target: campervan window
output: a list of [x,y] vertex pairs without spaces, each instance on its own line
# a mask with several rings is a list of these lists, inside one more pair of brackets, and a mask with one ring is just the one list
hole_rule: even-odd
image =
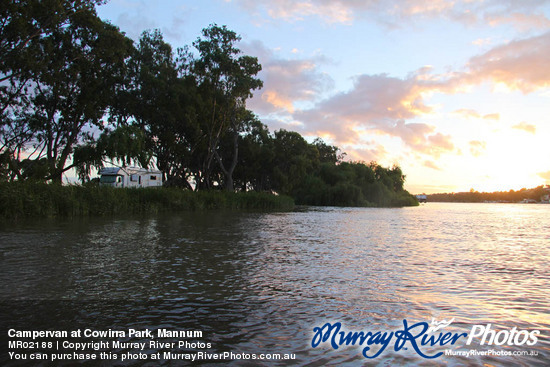
[[116,179],[117,176],[111,175],[102,175],[100,178],[100,182],[103,183],[115,183]]
[[150,178],[150,180],[157,180],[157,176],[155,176],[151,175]]

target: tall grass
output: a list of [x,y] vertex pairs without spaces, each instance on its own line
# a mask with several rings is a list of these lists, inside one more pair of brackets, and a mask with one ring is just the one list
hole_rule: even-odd
[[0,218],[9,219],[15,219],[27,217],[61,217],[96,216],[120,214],[132,214],[220,209],[235,210],[291,210],[294,205],[293,200],[286,196],[278,196],[266,193],[251,192],[235,193],[220,191],[203,191],[195,192],[173,188],[154,188],[124,189],[92,185],[86,186],[75,185],[65,186],[33,182],[0,182]]

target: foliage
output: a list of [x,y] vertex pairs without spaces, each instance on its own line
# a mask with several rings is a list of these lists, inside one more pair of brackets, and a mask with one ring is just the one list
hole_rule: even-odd
[[315,175],[309,175],[297,191],[295,199],[298,204],[341,206],[374,206],[393,207],[418,205],[418,201],[403,188],[404,176],[396,173],[401,171],[399,167],[395,166],[390,169],[384,168],[374,163],[367,165],[360,162],[343,162],[337,165],[329,163],[322,163]]
[[6,0],[0,3],[0,51],[0,110],[4,118],[7,110],[21,103],[29,89],[29,80],[38,73],[45,72],[51,54],[46,51],[45,47],[50,39],[54,38],[57,33],[71,22],[71,18],[78,14],[92,12],[95,5],[104,2],[99,0],[30,0],[26,1]]
[[[261,67],[256,57],[242,55],[236,44],[242,38],[226,27],[214,25],[204,29],[201,36],[193,44],[199,53],[199,57],[191,61],[190,70],[197,80],[200,95],[207,113],[200,116],[199,122],[206,144],[206,150],[200,166],[202,173],[198,185],[208,188],[212,188],[212,163],[215,158],[223,175],[226,189],[234,191],[234,180],[233,176],[238,160],[239,135],[254,118],[251,112],[245,109],[246,101],[251,96],[253,91],[262,87],[264,82],[255,77],[260,71]],[[225,136],[229,136],[231,143],[227,148],[220,152],[220,143]]]
[[[2,88],[2,128],[0,132],[1,151],[9,157],[10,175],[12,179],[41,178],[61,182],[62,174],[73,166],[67,164],[77,143],[88,136],[88,130],[92,128],[103,129],[103,119],[118,84],[122,82],[124,70],[124,61],[128,56],[132,43],[114,27],[98,18],[93,7],[96,2],[88,1],[48,1],[54,9],[45,9],[35,1],[31,1],[23,8],[20,2],[8,2],[6,26],[2,30],[2,48],[8,49],[1,57],[3,78],[9,81],[9,87]],[[25,22],[30,22],[31,29],[25,28],[21,34],[14,36],[14,29],[20,30]],[[37,12],[41,9],[46,15],[53,11],[53,19]],[[31,56],[41,54],[36,60]]]
[[95,140],[91,140],[74,148],[73,165],[76,169],[78,175],[82,182],[89,182],[92,168],[99,170],[104,166],[105,159],[108,158],[108,162],[115,162],[124,165],[131,165],[138,162],[141,167],[148,167],[152,157],[152,153],[148,147],[149,140],[144,130],[135,125],[124,125],[112,130],[107,129]]
[[27,217],[61,217],[142,214],[164,212],[204,210],[222,209],[229,210],[291,210],[294,205],[292,198],[264,193],[250,192],[233,193],[225,191],[203,191],[195,192],[173,188],[161,188],[119,189],[91,184],[81,185],[66,185],[50,184],[34,181],[19,181],[15,182],[0,182],[0,200],[3,204],[0,208],[0,218],[7,220],[15,220]]
[[119,123],[136,125],[145,133],[146,141],[144,148],[148,150],[154,159],[158,169],[164,173],[165,180],[171,181],[178,177],[185,177],[185,168],[189,166],[190,156],[197,135],[196,116],[197,103],[195,80],[191,77],[186,76],[180,77],[176,60],[170,45],[164,41],[161,33],[157,30],[143,33],[138,45],[130,62],[130,82],[128,88],[121,93],[119,105],[115,112],[119,118]]
[[549,194],[549,189],[539,185],[538,187],[530,189],[523,188],[519,190],[513,190],[488,193],[490,192],[480,192],[473,190],[469,192],[447,193],[440,193],[427,195],[427,200],[431,202],[472,202],[472,203],[489,201],[500,202],[518,202],[526,199],[530,199],[536,201],[540,201],[542,197]]

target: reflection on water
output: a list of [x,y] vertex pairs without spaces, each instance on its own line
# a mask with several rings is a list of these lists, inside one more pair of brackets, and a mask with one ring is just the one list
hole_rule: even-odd
[[[430,203],[421,207],[398,209],[312,208],[294,213],[192,213],[147,218],[105,219],[30,223],[0,230],[1,268],[0,300],[6,305],[25,305],[14,300],[44,300],[39,305],[46,308],[70,308],[77,304],[79,312],[62,311],[56,321],[63,318],[86,325],[99,322],[104,327],[122,326],[197,328],[205,331],[217,350],[237,350],[241,352],[296,353],[299,365],[356,364],[366,362],[356,347],[337,350],[310,348],[312,328],[328,321],[340,321],[350,330],[390,331],[401,327],[404,318],[414,322],[455,318],[455,330],[469,331],[473,325],[492,323],[494,328],[540,329],[542,334],[537,345],[530,348],[539,352],[538,357],[442,357],[436,362],[452,365],[484,364],[546,365],[550,363],[550,301],[548,297],[550,278],[550,205],[451,204]],[[423,360],[413,353],[388,351],[374,363],[434,365],[434,361]]]

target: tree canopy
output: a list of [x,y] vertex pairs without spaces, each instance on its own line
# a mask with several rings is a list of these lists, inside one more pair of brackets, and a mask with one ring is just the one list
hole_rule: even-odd
[[68,164],[75,146],[89,135],[89,129],[103,129],[103,118],[108,111],[113,97],[123,80],[125,61],[133,44],[117,28],[100,20],[93,7],[98,1],[42,1],[32,0],[27,2],[11,1],[3,2],[2,9],[4,23],[1,29],[0,49],[1,79],[4,83],[0,89],[1,113],[0,147],[7,176],[18,179],[31,178],[41,178],[61,182],[63,173],[74,166]]

